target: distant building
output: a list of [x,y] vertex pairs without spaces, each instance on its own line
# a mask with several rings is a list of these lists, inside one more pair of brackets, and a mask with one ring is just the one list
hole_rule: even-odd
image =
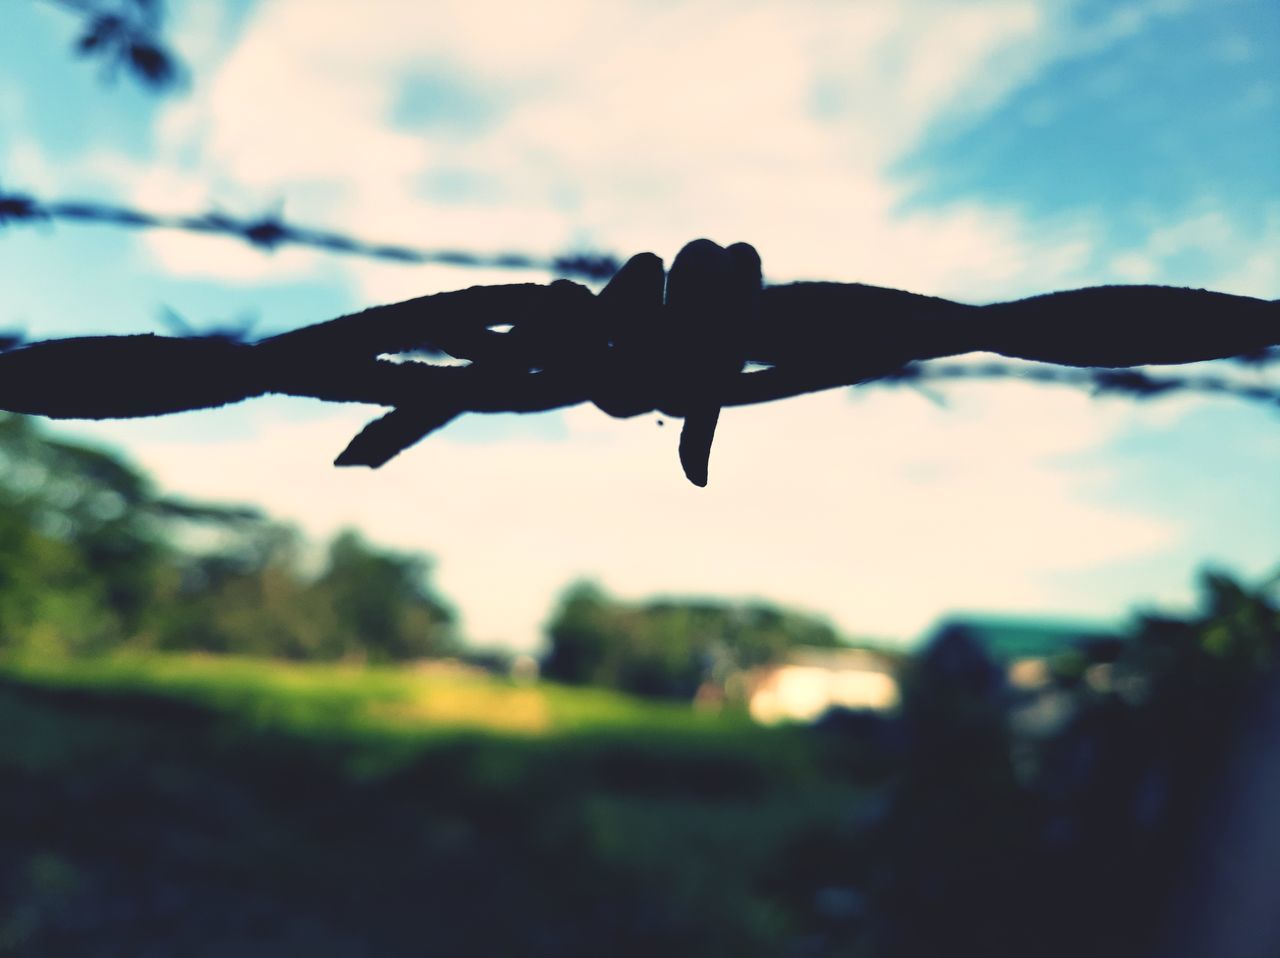
[[943,620],[930,634],[923,645],[927,648],[963,639],[980,649],[990,661],[1002,671],[1008,684],[1015,689],[1037,689],[1049,683],[1053,660],[1077,652],[1092,660],[1113,657],[1121,641],[1116,632],[1096,624],[1049,618],[990,615],[956,615]]
[[1078,671],[1078,679],[1099,690],[1110,688],[1111,668],[1108,663],[1116,657],[1122,641],[1117,632],[1095,624],[1057,619],[990,615],[958,615],[943,620],[930,634],[923,645],[923,654],[931,659],[935,667],[955,674],[956,680],[987,695],[1009,696],[1010,720],[1015,731],[1027,735],[1051,734],[1069,718],[1076,702],[1059,680],[1063,674]]
[[884,711],[896,708],[899,701],[899,688],[896,676],[896,663],[890,656],[868,649],[799,648],[792,651],[785,661],[755,671],[748,679],[747,701],[749,713],[760,723],[773,724],[786,721],[814,722],[833,708]]

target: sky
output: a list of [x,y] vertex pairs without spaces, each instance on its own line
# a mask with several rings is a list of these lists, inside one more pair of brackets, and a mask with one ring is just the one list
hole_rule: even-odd
[[[0,186],[46,197],[108,200],[160,212],[283,213],[287,220],[387,242],[478,250],[656,252],[668,261],[691,238],[755,244],[769,282],[815,279],[868,282],[979,303],[1105,283],[1163,283],[1280,299],[1280,7],[1271,0],[891,0],[766,2],[385,0],[170,0],[165,35],[188,67],[184,91],[159,97],[70,54],[80,23],[46,0],[5,0],[0,31]],[[174,494],[259,504],[318,539],[353,524],[377,542],[434,556],[434,582],[456,606],[473,641],[533,649],[559,592],[582,576],[629,600],[662,594],[765,598],[823,614],[850,635],[911,642],[949,611],[1040,613],[1116,622],[1136,608],[1186,608],[1206,564],[1259,578],[1280,564],[1280,414],[1234,400],[1181,396],[1147,404],[1016,382],[947,384],[941,405],[911,390],[864,386],[724,412],[705,490],[689,485],[677,464],[678,425],[649,415],[619,422],[588,406],[533,416],[464,416],[378,471],[335,469],[331,460],[378,409],[276,397],[163,419],[58,424],[57,429],[121,450]],[[209,328],[252,316],[262,336],[387,302],[483,283],[549,280],[540,274],[383,263],[292,248],[268,254],[224,238],[61,224],[0,230],[0,324],[40,337],[163,331],[162,307]]]

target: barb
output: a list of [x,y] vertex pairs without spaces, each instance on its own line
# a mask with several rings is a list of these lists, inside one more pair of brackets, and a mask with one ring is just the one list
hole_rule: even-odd
[[63,222],[96,223],[136,229],[169,229],[237,238],[267,253],[283,246],[300,246],[332,253],[353,255],[412,264],[430,264],[510,270],[535,270],[562,276],[596,281],[609,279],[620,267],[616,257],[590,252],[571,252],[557,256],[545,257],[518,252],[479,253],[449,249],[427,249],[401,245],[369,242],[327,230],[290,225],[278,213],[243,219],[217,211],[193,215],[171,215],[154,213],[111,204],[75,200],[45,201],[31,195],[0,190],[0,227],[10,223]]
[[[1273,361],[1280,343],[1280,303],[1202,290],[1152,286],[1097,287],[980,306],[861,284],[803,283],[759,288],[759,259],[751,247],[738,243],[726,250],[702,239],[684,248],[666,278],[660,258],[644,253],[629,260],[598,296],[575,282],[481,286],[374,308],[250,343],[223,336],[108,336],[46,341],[0,354],[0,409],[60,418],[96,419],[158,415],[225,404],[270,393],[382,405],[392,410],[368,425],[338,457],[337,464],[377,467],[464,412],[539,412],[589,401],[612,416],[632,416],[651,411],[685,419],[680,458],[688,479],[702,486],[719,407],[764,402],[845,385],[1014,374],[1003,364],[921,367],[927,361],[979,351],[1066,368],[1018,370],[1029,379],[1072,383],[1146,399],[1182,388],[1275,403],[1276,390],[1210,376],[1164,377],[1131,367],[1235,358],[1258,365]],[[405,360],[413,354],[448,355],[450,365]]]
[[163,6],[161,0],[44,0],[50,4],[84,18],[84,29],[75,46],[76,55],[82,57],[97,57],[103,61],[105,78],[112,81],[122,68],[152,90],[160,92],[177,85],[184,72],[178,60],[165,46],[161,37]]

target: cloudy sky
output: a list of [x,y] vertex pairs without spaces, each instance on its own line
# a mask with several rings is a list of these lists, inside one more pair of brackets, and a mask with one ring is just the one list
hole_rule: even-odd
[[[672,255],[692,237],[755,243],[769,280],[857,280],[980,302],[1099,283],[1157,282],[1280,298],[1280,7],[1271,0],[975,0],[755,2],[387,0],[171,0],[167,36],[191,71],[185,93],[158,97],[69,56],[79,22],[44,0],[6,0],[0,39],[0,185],[49,197],[100,198],[164,212],[284,213],[288,220],[416,246],[551,253],[580,248]],[[531,417],[465,417],[379,471],[334,469],[330,461],[374,410],[275,398],[167,419],[60,426],[124,450],[175,493],[258,503],[319,537],[352,523],[380,542],[435,555],[437,583],[458,605],[473,639],[531,647],[559,589],[586,574],[628,598],[660,593],[764,596],[824,613],[850,633],[909,640],[948,610],[1042,611],[1107,620],[1140,605],[1187,603],[1196,569],[1211,562],[1257,577],[1280,562],[1280,415],[1232,401],[1178,398],[1141,406],[1050,387],[997,383],[947,386],[945,407],[907,390],[837,391],[724,414],[705,490],[687,484],[676,461],[677,428],[652,416],[617,422],[588,407]],[[162,304],[201,326],[254,315],[259,335],[434,291],[547,276],[377,263],[292,249],[267,255],[226,239],[60,225],[0,232],[0,322],[34,336],[159,331]]]

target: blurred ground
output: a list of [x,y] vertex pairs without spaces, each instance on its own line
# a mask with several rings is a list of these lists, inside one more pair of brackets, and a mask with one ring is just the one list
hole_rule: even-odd
[[785,843],[818,822],[839,823],[865,792],[846,757],[822,739],[591,690],[520,686],[466,674],[297,666],[197,657],[148,657],[8,668],[0,688],[0,955],[195,955],[600,954],[777,954],[799,931],[781,900],[768,892],[768,870]]

